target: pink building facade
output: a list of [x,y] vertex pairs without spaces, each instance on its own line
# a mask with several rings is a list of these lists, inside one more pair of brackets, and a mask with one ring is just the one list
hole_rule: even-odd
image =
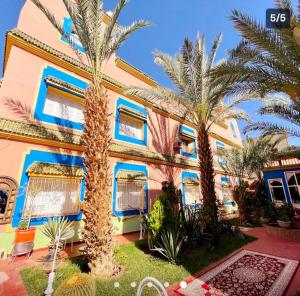
[[[17,28],[7,33],[2,84],[0,90],[0,218],[0,248],[10,250],[14,235],[14,229],[19,226],[20,220],[30,209],[31,225],[37,226],[38,230],[35,241],[35,248],[46,246],[47,242],[38,229],[51,217],[66,216],[75,221],[80,230],[82,215],[80,211],[80,204],[84,197],[84,186],[83,149],[81,145],[81,139],[84,102],[84,92],[89,82],[89,73],[76,59],[74,53],[45,17],[30,1],[26,1],[21,11]],[[128,86],[155,86],[156,82],[148,76],[115,55],[107,61],[104,71],[105,75],[103,84],[107,90],[110,101],[111,121],[110,133],[113,141],[110,151],[110,165],[112,180],[112,204],[114,232],[120,234],[139,230],[140,210],[148,212],[161,190],[161,181],[174,181],[175,186],[182,191],[184,204],[200,202],[199,185],[200,176],[197,168],[196,135],[195,126],[183,119],[176,107],[168,106],[161,102],[146,100],[136,97],[129,97],[124,94],[124,88]],[[213,125],[210,138],[214,153],[216,190],[219,198],[225,205],[229,213],[236,210],[230,192],[230,187],[235,182],[234,177],[224,175],[221,168],[222,159],[218,155],[218,149],[241,145],[240,133],[235,119]],[[65,30],[71,34],[71,21],[64,9],[62,1],[46,1],[47,5],[64,24]],[[32,120],[39,122],[39,128],[31,124]],[[21,104],[16,108],[16,101]],[[106,14],[104,21],[108,19]]]

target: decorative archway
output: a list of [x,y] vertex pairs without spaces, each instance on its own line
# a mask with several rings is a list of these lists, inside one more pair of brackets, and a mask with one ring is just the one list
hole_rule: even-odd
[[0,224],[6,224],[11,223],[11,219],[13,214],[16,197],[18,186],[17,182],[12,178],[7,176],[0,176]]

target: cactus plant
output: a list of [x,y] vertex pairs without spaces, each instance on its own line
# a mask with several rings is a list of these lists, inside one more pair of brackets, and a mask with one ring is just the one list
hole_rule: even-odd
[[95,296],[96,294],[96,285],[94,279],[90,275],[83,273],[75,273],[69,278],[63,281],[60,285],[56,290],[54,294],[54,296]]

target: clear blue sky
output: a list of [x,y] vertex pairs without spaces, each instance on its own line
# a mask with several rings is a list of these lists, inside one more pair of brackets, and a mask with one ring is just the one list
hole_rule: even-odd
[[[274,0],[159,0],[131,0],[126,8],[120,18],[120,23],[124,25],[129,24],[134,20],[143,18],[154,23],[152,27],[136,32],[119,51],[118,55],[148,74],[160,83],[166,86],[171,86],[169,81],[159,67],[157,67],[153,62],[152,52],[155,48],[174,55],[179,50],[185,36],[187,36],[194,40],[198,32],[205,34],[209,46],[219,31],[223,33],[223,40],[217,56],[218,59],[226,57],[226,52],[235,46],[240,38],[238,32],[233,28],[232,23],[229,19],[230,11],[235,8],[245,12],[264,23],[266,9],[274,7]],[[25,0],[0,0],[0,11],[2,12],[0,23],[0,62],[2,66],[4,48],[5,32],[10,29],[15,27],[20,9]],[[250,115],[253,120],[257,120],[261,117],[255,114],[258,103],[244,103],[242,106]],[[105,7],[106,11],[112,9],[118,0],[105,0]],[[297,144],[297,139],[291,139],[290,144]],[[244,126],[244,123],[239,123],[241,130]],[[296,0],[293,1],[296,7]],[[277,120],[274,117],[270,120]]]

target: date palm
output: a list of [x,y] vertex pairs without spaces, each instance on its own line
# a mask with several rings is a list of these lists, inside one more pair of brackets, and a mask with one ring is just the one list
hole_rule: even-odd
[[[219,80],[228,79],[231,83],[231,93],[236,94],[245,94],[251,97],[263,98],[264,105],[259,110],[260,114],[274,115],[283,120],[279,123],[272,123],[264,121],[255,123],[249,126],[246,130],[261,130],[265,133],[281,133],[286,130],[291,136],[300,137],[300,30],[300,5],[298,5],[298,13],[295,12],[289,0],[276,0],[274,5],[278,8],[288,8],[291,13],[291,24],[289,28],[283,29],[269,29],[259,22],[237,10],[233,10],[231,17],[235,27],[240,32],[242,39],[236,48],[231,51],[227,62],[219,66],[216,70],[216,78]],[[269,98],[280,93],[284,93],[287,97],[278,99]]]
[[249,138],[245,141],[244,141],[242,146],[236,147],[226,150],[225,149],[220,152],[224,161],[222,165],[223,170],[228,174],[235,175],[238,179],[238,183],[233,189],[233,196],[235,201],[238,205],[241,225],[242,224],[246,223],[248,217],[246,200],[248,194],[247,190],[249,186],[247,180],[256,177],[259,183],[263,186],[262,171],[267,164],[275,157],[276,146],[282,139],[282,137],[274,137],[271,135],[266,136],[262,136],[257,139]]
[[86,246],[86,252],[92,274],[103,277],[113,276],[117,268],[115,260],[112,240],[111,199],[111,180],[108,156],[108,151],[111,141],[110,133],[106,132],[110,129],[110,117],[108,108],[109,100],[101,83],[104,63],[124,42],[137,29],[150,25],[145,21],[133,22],[130,26],[124,27],[117,24],[118,17],[128,1],[120,0],[113,11],[107,26],[103,21],[103,0],[62,0],[67,11],[73,22],[73,29],[84,49],[84,53],[78,51],[72,39],[64,32],[61,20],[57,20],[54,14],[39,0],[31,0],[45,15],[58,32],[68,40],[70,45],[74,50],[79,60],[89,67],[91,78],[85,97],[83,143],[86,172],[85,176],[86,186],[85,199],[83,207],[84,223],[83,234]]
[[248,120],[246,112],[233,108],[244,99],[233,98],[227,105],[223,104],[224,95],[226,94],[228,86],[226,82],[215,83],[211,75],[214,68],[214,62],[221,35],[219,35],[214,42],[211,50],[208,55],[205,52],[205,41],[203,36],[198,36],[195,44],[186,38],[181,48],[181,52],[173,57],[167,54],[158,51],[154,52],[155,64],[161,66],[174,85],[174,90],[159,86],[152,88],[145,88],[133,87],[128,89],[127,93],[159,102],[163,104],[170,105],[170,109],[175,108],[177,112],[193,123],[197,131],[197,135],[199,163],[201,189],[203,198],[203,204],[208,214],[207,220],[207,225],[210,231],[215,231],[217,225],[218,213],[218,209],[216,197],[214,177],[213,157],[209,139],[209,133],[214,123],[231,118],[240,118]]

